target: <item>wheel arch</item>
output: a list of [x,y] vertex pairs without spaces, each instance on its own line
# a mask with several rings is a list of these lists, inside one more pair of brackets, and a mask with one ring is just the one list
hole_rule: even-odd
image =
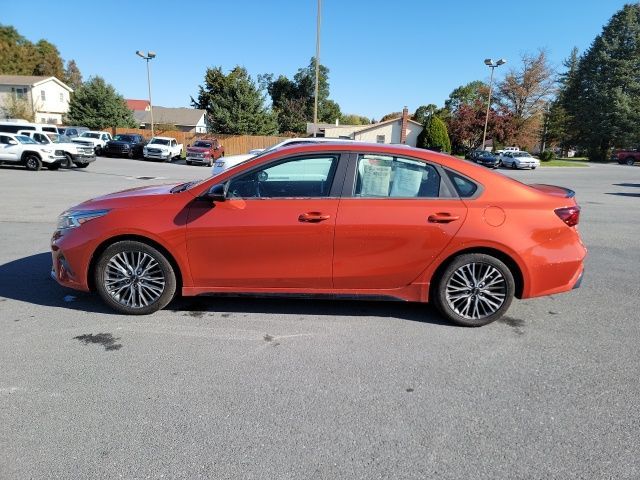
[[34,155],[39,158],[38,159],[42,160],[42,157],[40,153],[36,151],[26,150],[25,152],[24,150],[21,156],[21,160],[23,160],[23,161],[30,155]]
[[92,254],[87,273],[87,285],[93,293],[96,289],[94,278],[95,267],[102,253],[112,244],[122,241],[138,241],[154,248],[164,255],[174,269],[176,280],[176,291],[179,292],[183,285],[183,274],[178,263],[175,258],[168,250],[168,249],[158,242],[148,237],[136,234],[124,234],[108,238],[98,245]]
[[524,291],[524,276],[522,270],[517,262],[508,254],[496,248],[488,247],[472,247],[457,251],[451,254],[441,262],[434,272],[430,284],[431,291],[429,296],[432,298],[433,290],[436,286],[443,272],[452,261],[460,255],[476,253],[484,254],[495,257],[503,262],[509,269],[514,279],[515,285],[515,297],[521,299]]

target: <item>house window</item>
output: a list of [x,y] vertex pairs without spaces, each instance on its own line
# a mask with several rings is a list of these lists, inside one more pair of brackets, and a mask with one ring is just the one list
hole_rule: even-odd
[[376,142],[379,143],[385,143],[385,135],[377,135],[376,138]]
[[24,99],[26,95],[26,88],[12,88],[12,92],[14,93],[15,98],[20,99]]
[[59,95],[59,100],[62,104],[64,101],[64,94],[61,92]]
[[41,98],[42,101],[46,101],[46,97],[45,90],[41,90],[40,94]]

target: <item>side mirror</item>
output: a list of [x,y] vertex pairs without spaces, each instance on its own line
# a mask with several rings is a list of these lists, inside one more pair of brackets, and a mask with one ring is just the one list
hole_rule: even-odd
[[204,197],[213,202],[224,202],[226,199],[226,184],[216,184],[209,189],[205,194]]

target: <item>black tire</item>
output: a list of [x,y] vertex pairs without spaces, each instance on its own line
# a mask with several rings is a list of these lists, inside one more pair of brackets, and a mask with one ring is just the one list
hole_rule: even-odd
[[42,167],[42,163],[40,159],[37,155],[33,154],[29,154],[25,156],[24,161],[25,166],[28,170],[35,171],[39,171]]
[[[474,254],[463,254],[455,258],[449,263],[435,283],[432,293],[434,305],[444,317],[452,322],[462,326],[477,327],[488,324],[502,317],[509,307],[515,294],[515,283],[511,271],[501,260],[486,254],[472,253]],[[458,280],[460,269],[472,268],[478,268],[478,276],[482,277],[484,267],[484,275],[492,269],[498,273],[490,275],[487,280],[502,279],[493,285],[490,290],[483,290],[485,283],[479,283],[474,286],[457,286],[462,283]],[[472,315],[464,315],[464,307],[460,313],[455,310],[455,302],[459,301],[458,308],[469,298],[478,306],[478,316],[473,309]],[[489,299],[496,301],[495,295],[504,295],[501,305],[497,299],[495,306],[490,305]],[[485,303],[490,306],[487,310],[481,302]],[[448,296],[448,289],[453,290]],[[465,289],[457,293],[456,290]],[[500,289],[498,294],[495,289]],[[454,298],[457,294],[459,298]],[[485,309],[481,313],[480,309]]]
[[[99,257],[94,272],[94,280],[98,294],[107,305],[120,313],[132,315],[143,315],[153,313],[165,307],[175,296],[177,284],[176,277],[173,267],[164,255],[156,249],[144,243],[136,241],[120,241],[109,246]],[[116,255],[148,255],[158,264],[153,274],[158,276],[162,275],[164,283],[161,293],[154,301],[146,305],[135,306],[135,293],[134,294],[133,306],[127,305],[126,296],[129,291],[123,292],[121,300],[111,293],[106,285],[108,268],[109,263]],[[131,288],[135,292],[135,286],[127,287],[122,288]]]
[[95,147],[94,151],[97,156],[102,155],[103,152],[103,148],[99,145]]
[[52,163],[54,164],[47,164],[47,169],[54,171],[59,169],[60,168],[60,164],[56,163]]
[[89,164],[90,163],[75,163],[76,167],[79,168],[87,168]]
[[627,157],[625,160],[625,164],[629,166],[633,166],[635,162],[635,161],[634,157]]
[[72,155],[69,153],[65,153],[65,161],[63,165],[61,165],[65,168],[73,168],[73,166],[74,164]]
[[533,166],[535,167],[531,167],[532,170],[534,170],[538,167]]
[[511,164],[511,168],[514,169],[516,169],[517,171],[518,168],[515,161],[514,160]]
[[188,165],[192,165],[192,162],[187,160],[185,160],[185,164]]

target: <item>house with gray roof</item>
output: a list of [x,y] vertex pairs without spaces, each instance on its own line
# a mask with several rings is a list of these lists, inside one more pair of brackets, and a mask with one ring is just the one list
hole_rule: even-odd
[[[183,132],[192,133],[206,133],[207,129],[206,118],[206,111],[202,110],[186,108],[172,108],[153,106],[153,119],[154,125],[175,125],[175,129]],[[133,116],[140,125],[140,128],[151,129],[151,111],[145,111],[137,110],[133,112]]]
[[73,90],[61,81],[52,76],[0,75],[0,116],[4,119],[12,116],[6,108],[11,104],[11,100],[25,100],[32,110],[36,123],[56,124],[61,125],[63,121],[63,116],[68,112],[70,96]]

